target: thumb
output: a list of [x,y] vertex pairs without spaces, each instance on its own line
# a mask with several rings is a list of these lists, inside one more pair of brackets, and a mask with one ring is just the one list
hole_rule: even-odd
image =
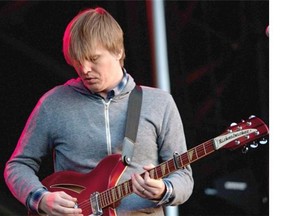
[[74,202],[78,201],[77,200],[77,198],[75,198],[66,193],[62,191],[60,194],[60,195],[63,199],[70,200]]
[[146,171],[151,169],[155,167],[155,165],[151,164],[144,166],[143,169],[146,170]]

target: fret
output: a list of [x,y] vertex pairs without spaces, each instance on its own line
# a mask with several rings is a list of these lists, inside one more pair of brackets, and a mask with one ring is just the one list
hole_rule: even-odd
[[167,166],[167,174],[169,174],[170,173],[169,162],[168,160],[166,164]]
[[164,176],[166,172],[166,163],[165,163],[161,165],[161,168],[162,176]]
[[204,153],[204,149],[203,145],[200,145],[195,148],[199,150],[195,151],[197,152],[198,157],[202,157],[206,155],[202,153]]
[[104,195],[103,198],[103,202],[106,207],[108,203],[107,196],[107,192],[108,194],[107,190],[103,195]]
[[157,180],[159,177],[157,171],[157,167],[152,170],[154,170],[154,174],[155,174]]
[[214,151],[215,151],[214,145],[212,140],[211,142],[210,140],[209,145],[210,149],[211,149],[209,153],[210,153]]
[[118,193],[118,197],[123,197],[122,188],[120,184],[119,186],[117,186]]
[[104,206],[103,199],[104,194],[103,193],[99,195],[99,204],[101,208]]
[[169,167],[169,172],[171,173],[176,170],[178,169],[176,168],[173,160],[170,160],[169,163],[170,164]]
[[165,175],[169,174],[168,160],[167,162],[166,160],[165,165],[165,169],[163,175],[163,176],[167,176]]
[[207,154],[205,143],[204,142],[203,147],[205,155]]
[[150,170],[149,174],[152,179],[155,179],[155,169],[151,169],[153,170]]
[[128,190],[128,194],[132,193],[133,192],[132,189],[132,181],[130,180],[129,179],[127,188]]
[[208,154],[214,151],[214,149],[213,144],[211,140],[208,140],[210,141],[203,144],[205,147],[206,153]]
[[190,163],[190,157],[189,159],[190,155],[191,152],[189,151],[190,152],[183,153],[181,157],[181,158],[183,165],[184,166]]
[[110,189],[107,193],[106,199],[107,203],[108,206],[111,202],[111,191]]
[[197,145],[195,148],[196,151],[195,152],[196,158],[198,158]]
[[107,206],[109,203],[109,192],[108,190],[105,194],[105,202]]
[[117,196],[115,188],[112,188],[111,192],[112,194],[111,198],[113,203],[114,202],[115,202],[117,198]]
[[129,184],[128,190],[130,194],[131,193],[133,192],[132,185],[132,181],[130,179]]
[[104,193],[103,194],[102,199],[101,199],[104,207],[106,204],[106,194],[108,192],[106,192]]
[[157,166],[155,170],[156,172],[157,179],[162,177],[162,176],[160,172],[161,171],[159,165],[158,168]]
[[128,189],[128,182],[124,182],[124,186],[125,194],[128,194],[129,190]]
[[109,200],[108,198],[109,203],[113,203],[113,188],[111,188],[108,194]]
[[[179,159],[180,159],[180,163],[181,167],[184,167],[183,160],[182,161],[182,156],[180,156]],[[186,152],[185,154],[187,154]],[[183,153],[183,155],[184,155],[184,154]]]

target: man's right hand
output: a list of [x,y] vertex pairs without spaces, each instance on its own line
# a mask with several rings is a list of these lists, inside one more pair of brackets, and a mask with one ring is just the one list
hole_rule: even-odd
[[76,202],[77,204],[77,199],[72,197],[66,193],[62,191],[58,191],[60,192],[49,192],[44,195],[39,204],[39,206],[40,212],[44,212],[50,216],[62,216],[66,215],[73,216],[83,216],[82,211],[83,210],[79,208],[75,208]]

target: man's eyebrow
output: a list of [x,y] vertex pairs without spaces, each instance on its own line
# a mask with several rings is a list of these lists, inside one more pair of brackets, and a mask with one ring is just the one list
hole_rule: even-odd
[[100,54],[95,54],[91,55],[87,58],[89,58],[89,60],[98,59],[100,56]]

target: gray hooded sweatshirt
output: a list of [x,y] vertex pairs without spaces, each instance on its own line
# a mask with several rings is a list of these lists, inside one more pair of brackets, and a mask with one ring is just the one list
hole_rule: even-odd
[[[85,87],[80,79],[71,79],[63,85],[58,86],[49,91],[41,97],[30,116],[20,137],[16,148],[6,165],[4,174],[6,183],[15,197],[24,204],[30,193],[42,187],[41,182],[37,176],[42,159],[53,152],[54,156],[54,168],[55,172],[59,171],[70,170],[82,173],[87,173],[93,170],[102,159],[109,155],[121,152],[124,136],[129,94],[135,86],[133,78],[129,75],[128,82],[122,91],[108,101],[98,95],[92,93]],[[142,173],[144,165],[152,164],[156,165],[173,157],[174,152],[183,153],[187,151],[186,144],[182,122],[176,105],[171,95],[159,89],[142,86],[143,92],[143,98],[137,137],[132,163],[121,176],[119,183],[129,180],[132,173]],[[168,205],[178,205],[183,203],[191,196],[194,184],[191,167],[187,165],[186,169],[180,169],[166,177],[173,185],[175,197]],[[118,214],[133,215],[151,214],[156,215],[164,215],[162,207],[157,207],[155,202],[139,197],[135,193],[123,198],[117,210]]]

